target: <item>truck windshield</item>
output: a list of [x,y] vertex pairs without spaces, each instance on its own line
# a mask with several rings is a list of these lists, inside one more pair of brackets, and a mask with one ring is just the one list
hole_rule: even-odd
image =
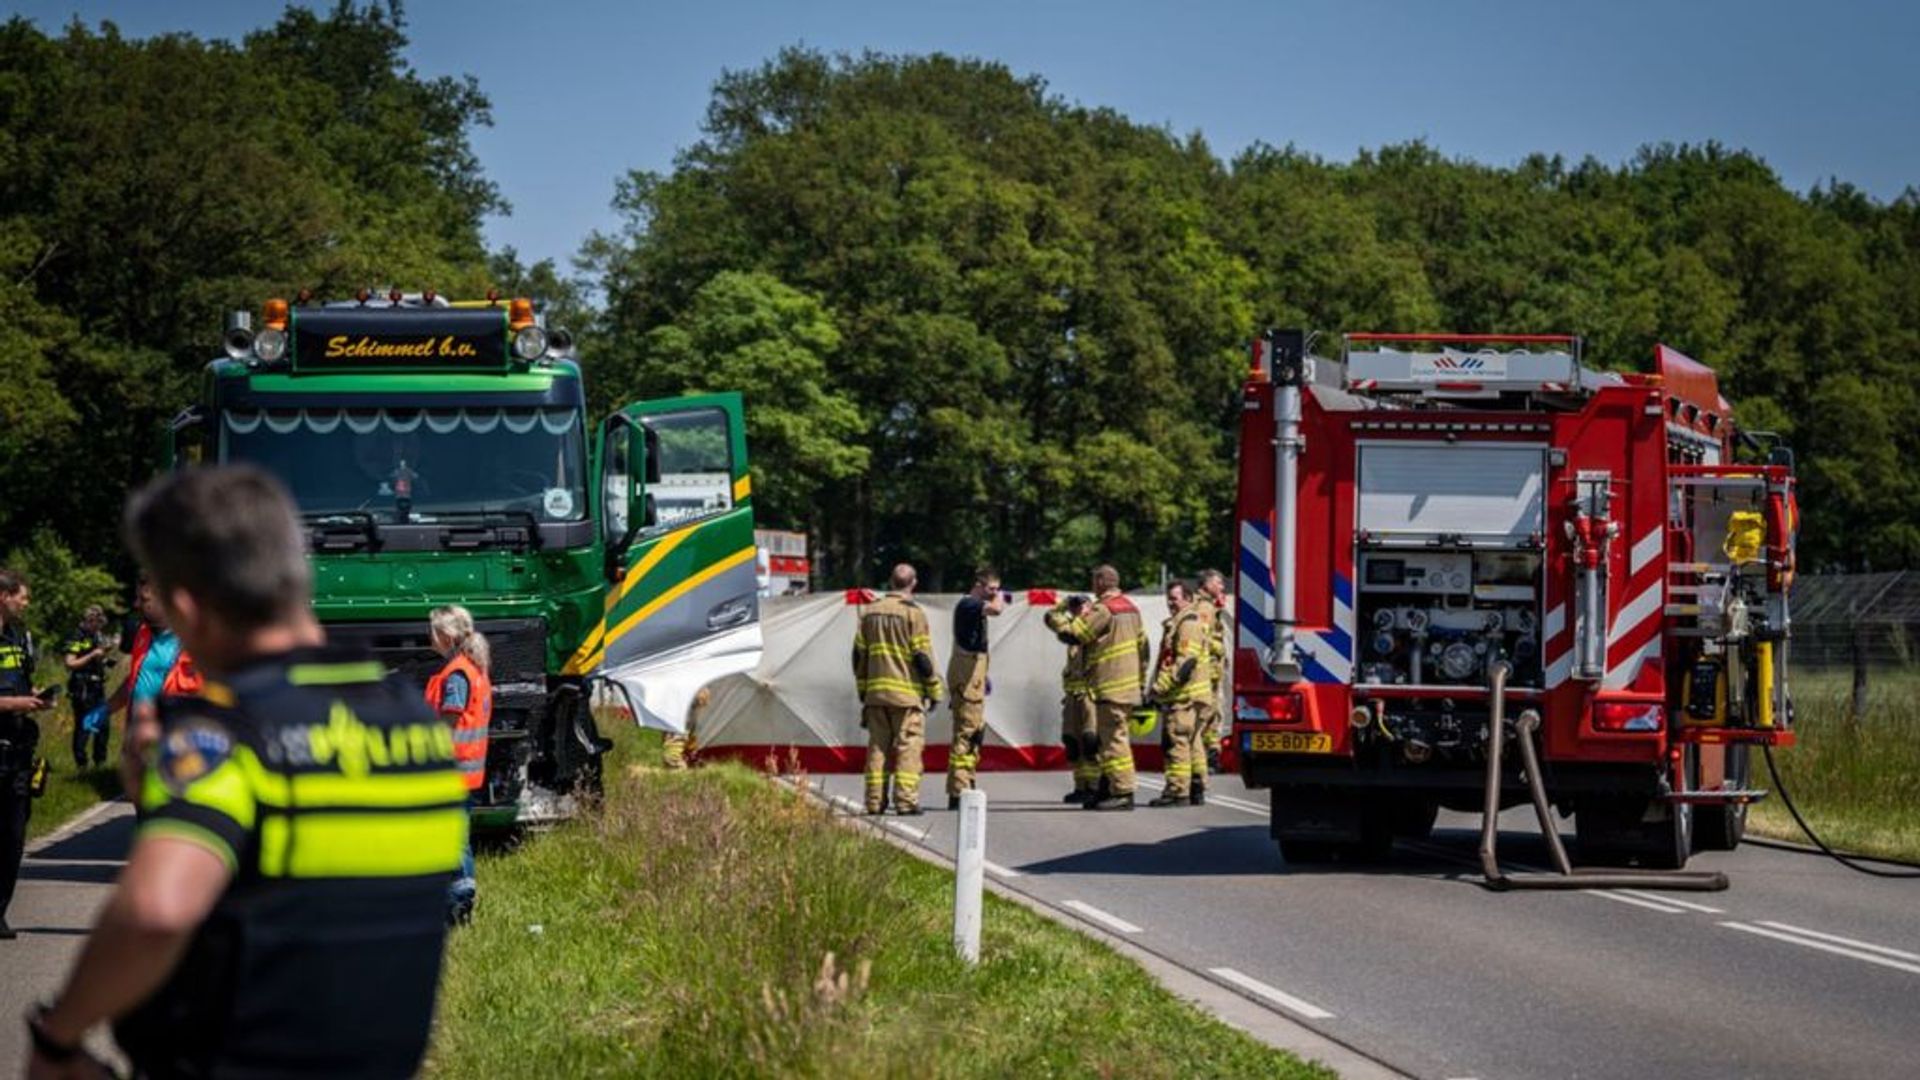
[[468,407],[236,409],[223,413],[220,436],[221,460],[251,462],[269,470],[287,484],[305,514],[364,513],[381,523],[434,521],[440,516],[477,513],[526,512],[542,522],[581,521],[587,513],[581,416],[576,409]]

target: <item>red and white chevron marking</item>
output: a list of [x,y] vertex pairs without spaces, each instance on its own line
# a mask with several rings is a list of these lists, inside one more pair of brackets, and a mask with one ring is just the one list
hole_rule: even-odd
[[1619,592],[1626,600],[1615,610],[1607,641],[1607,670],[1601,684],[1601,689],[1618,690],[1634,686],[1649,661],[1658,659],[1661,653],[1666,581],[1665,564],[1659,557],[1664,547],[1664,529],[1655,527],[1636,540],[1630,550],[1625,587]]

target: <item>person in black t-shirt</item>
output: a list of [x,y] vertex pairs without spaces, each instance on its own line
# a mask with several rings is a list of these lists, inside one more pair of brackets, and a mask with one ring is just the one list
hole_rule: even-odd
[[947,788],[950,809],[957,808],[960,793],[974,786],[985,730],[984,705],[989,690],[987,618],[1001,615],[1007,600],[996,571],[984,567],[976,573],[972,589],[958,601],[954,616],[954,642],[947,673],[953,719],[953,734],[950,746]]

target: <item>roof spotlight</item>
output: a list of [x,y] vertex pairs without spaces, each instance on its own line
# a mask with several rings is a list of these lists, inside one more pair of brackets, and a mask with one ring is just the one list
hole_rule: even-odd
[[549,346],[549,339],[547,331],[537,325],[530,324],[522,327],[514,333],[513,349],[516,356],[523,361],[534,361],[547,353]]
[[288,338],[285,330],[269,326],[262,329],[254,337],[252,343],[253,354],[260,360],[267,363],[277,362],[286,355]]

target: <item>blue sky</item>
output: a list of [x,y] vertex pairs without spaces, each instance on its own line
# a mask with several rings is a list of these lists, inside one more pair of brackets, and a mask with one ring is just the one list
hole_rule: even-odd
[[[1409,2],[1083,2],[876,3],[865,0],[711,0],[698,4],[417,0],[407,4],[413,63],[426,74],[474,73],[494,102],[495,126],[475,133],[475,149],[515,210],[487,223],[489,241],[565,262],[589,231],[616,224],[608,205],[616,177],[632,168],[668,170],[676,150],[697,138],[710,84],[723,70],[755,66],[786,45],[800,43],[830,51],[945,52],[998,59],[1022,74],[1040,74],[1063,97],[1205,137],[1225,157],[1260,139],[1346,160],[1359,148],[1423,137],[1448,155],[1507,165],[1535,150],[1619,162],[1648,142],[1717,140],[1761,154],[1797,190],[1838,176],[1885,200],[1920,180],[1920,3],[1693,0],[1523,3],[1468,0]],[[52,31],[72,18],[115,21],[130,36],[182,29],[203,37],[236,37],[277,17],[281,4],[238,0],[29,0],[10,6]]]

